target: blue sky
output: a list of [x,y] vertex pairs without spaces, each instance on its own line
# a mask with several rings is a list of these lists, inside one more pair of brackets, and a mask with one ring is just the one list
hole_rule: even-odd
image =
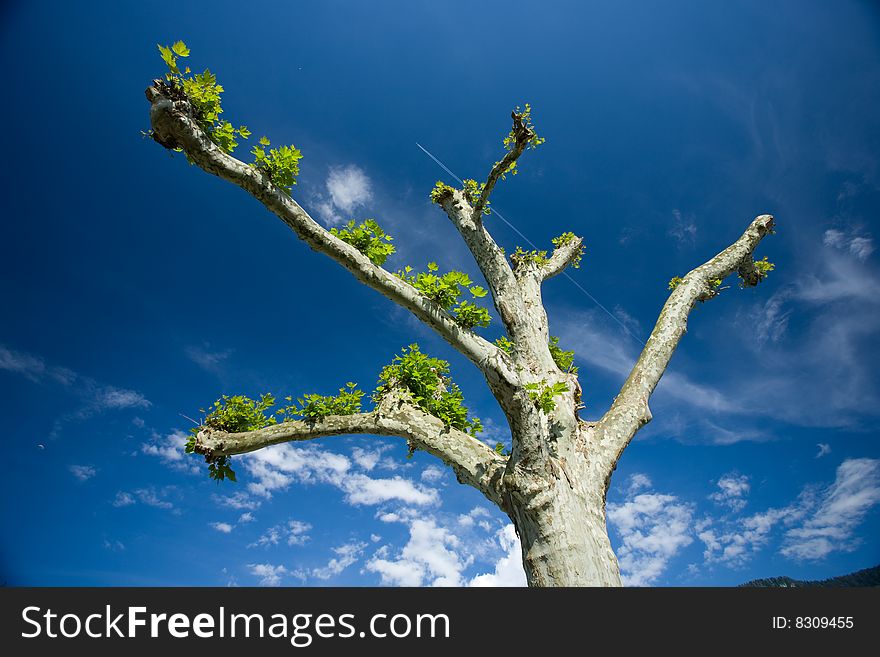
[[[588,253],[574,277],[640,339],[645,339],[667,294],[665,285],[732,242],[758,213],[775,214],[779,232],[760,246],[778,268],[758,289],[731,289],[693,312],[688,332],[652,401],[653,419],[618,464],[609,495],[609,526],[627,583],[639,585],[730,585],[763,576],[828,577],[880,563],[880,449],[877,442],[880,275],[875,248],[880,197],[880,12],[869,2],[608,3],[250,3],[10,3],[0,10],[7,99],[0,107],[5,143],[0,251],[0,384],[5,432],[0,580],[17,585],[482,585],[522,583],[518,548],[507,518],[423,453],[408,461],[402,441],[367,437],[337,438],[262,451],[235,461],[239,482],[217,485],[181,449],[187,419],[221,394],[333,392],[349,379],[370,390],[382,366],[411,341],[449,361],[472,409],[487,422],[486,441],[505,440],[503,417],[474,368],[409,316],[306,247],[250,197],[140,137],[149,120],[143,90],[163,69],[155,45],[185,39],[195,68],[211,67],[225,87],[226,117],[305,153],[295,197],[321,221],[374,217],[397,239],[390,268],[432,260],[476,274],[466,251],[427,193],[443,172],[414,145],[421,142],[461,177],[483,178],[498,154],[513,106],[528,101],[546,145],[522,158],[520,175],[500,185],[492,203],[537,245],[569,229],[584,236]],[[637,355],[639,344],[570,282],[558,277],[545,292],[552,332],[577,353],[588,419],[603,414]],[[492,216],[488,226],[509,250],[523,240]]]

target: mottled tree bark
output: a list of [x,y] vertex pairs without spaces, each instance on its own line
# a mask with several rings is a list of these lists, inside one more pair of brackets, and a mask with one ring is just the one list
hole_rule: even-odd
[[[251,432],[234,434],[202,428],[195,449],[210,458],[245,453],[278,443],[352,434],[402,437],[445,462],[462,482],[475,488],[510,517],[521,539],[525,572],[530,586],[620,586],[621,579],[606,527],[605,500],[610,478],[622,453],[637,431],[651,419],[648,401],[686,329],[688,314],[696,303],[716,296],[713,280],[738,272],[747,286],[761,281],[751,256],[759,243],[774,228],[771,215],[758,216],[735,243],[687,275],[671,294],[643,351],[609,411],[595,424],[579,419],[580,389],[576,374],[559,370],[548,347],[549,326],[540,291],[544,281],[564,270],[580,253],[580,237],[557,248],[548,259],[521,262],[513,268],[482,222],[483,210],[501,173],[522,154],[533,132],[514,116],[514,146],[492,169],[479,199],[470,199],[463,190],[451,190],[438,201],[472,253],[491,291],[492,299],[513,346],[509,354],[458,323],[445,310],[320,226],[306,211],[259,170],[223,152],[193,123],[187,102],[164,97],[161,83],[147,88],[154,140],[167,147],[181,147],[193,164],[246,190],[292,229],[303,242],[347,268],[355,278],[405,308],[468,358],[481,372],[509,422],[512,448],[509,456],[501,456],[480,441],[447,426],[415,405],[404,391],[386,396],[373,412],[331,417],[311,422],[291,421]],[[551,410],[539,408],[526,386],[548,386],[564,383],[568,391],[554,396]]]

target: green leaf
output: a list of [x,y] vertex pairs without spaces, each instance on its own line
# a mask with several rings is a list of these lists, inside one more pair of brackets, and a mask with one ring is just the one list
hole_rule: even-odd
[[183,57],[188,57],[190,53],[189,49],[183,41],[179,40],[173,44],[171,48],[176,55]]
[[270,141],[266,136],[262,136],[259,141],[260,144],[264,146],[268,146],[270,145]]

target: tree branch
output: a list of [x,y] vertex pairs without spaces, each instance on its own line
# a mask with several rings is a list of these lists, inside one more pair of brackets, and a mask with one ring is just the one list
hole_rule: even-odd
[[491,170],[479,196],[474,205],[473,210],[475,219],[481,217],[491,194],[497,182],[510,168],[518,159],[524,151],[530,140],[536,136],[534,131],[523,121],[523,115],[512,111],[511,116],[513,122],[511,134],[513,135],[513,145],[501,160],[495,163]]
[[504,506],[498,486],[507,461],[478,439],[456,429],[444,425],[442,421],[409,402],[405,396],[389,395],[376,410],[369,413],[329,417],[313,421],[289,421],[250,432],[230,433],[205,427],[199,432],[196,440],[195,451],[209,458],[247,453],[272,445],[288,442],[296,442],[338,435],[364,434],[405,437],[416,447],[436,456],[453,469],[459,481],[480,490],[491,502]]
[[421,294],[412,286],[373,263],[356,249],[333,235],[313,220],[299,204],[273,184],[263,172],[225,153],[204,134],[190,117],[190,107],[186,101],[173,101],[161,94],[157,83],[145,90],[151,105],[151,123],[155,140],[167,148],[181,147],[190,160],[205,171],[237,185],[252,195],[291,228],[297,236],[314,250],[327,255],[347,269],[360,281],[411,312],[420,320],[432,328],[485,373],[491,372],[505,381],[513,381],[517,377],[508,368],[495,345],[457,324],[454,318],[438,305]]
[[761,215],[756,218],[741,237],[729,247],[704,264],[687,274],[673,290],[664,306],[648,341],[620,392],[609,410],[597,424],[593,449],[601,452],[598,456],[609,478],[622,453],[637,431],[651,420],[648,400],[667,367],[674,351],[687,328],[688,315],[697,302],[713,298],[716,294],[712,281],[722,280],[735,272],[741,273],[745,286],[758,284],[763,276],[755,269],[752,253],[764,237],[773,232],[774,220],[771,215]]
[[556,248],[541,269],[541,275],[543,281],[561,273],[567,266],[578,258],[581,254],[583,241],[579,236]]
[[475,214],[463,191],[459,190],[452,190],[439,199],[439,203],[461,236],[474,258],[489,287],[495,306],[508,333],[514,340],[527,341],[525,334],[527,328],[523,320],[524,313],[523,301],[512,270],[503,252],[488,232],[478,214]]

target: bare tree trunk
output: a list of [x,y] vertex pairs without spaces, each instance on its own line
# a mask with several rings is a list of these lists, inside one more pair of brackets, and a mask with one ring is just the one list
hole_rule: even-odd
[[521,541],[524,567],[529,586],[621,586],[618,564],[610,543],[606,527],[604,508],[604,495],[597,491],[585,491],[580,486],[572,487],[566,477],[552,481],[536,482],[537,493],[522,501],[513,502],[509,514],[514,523]]

